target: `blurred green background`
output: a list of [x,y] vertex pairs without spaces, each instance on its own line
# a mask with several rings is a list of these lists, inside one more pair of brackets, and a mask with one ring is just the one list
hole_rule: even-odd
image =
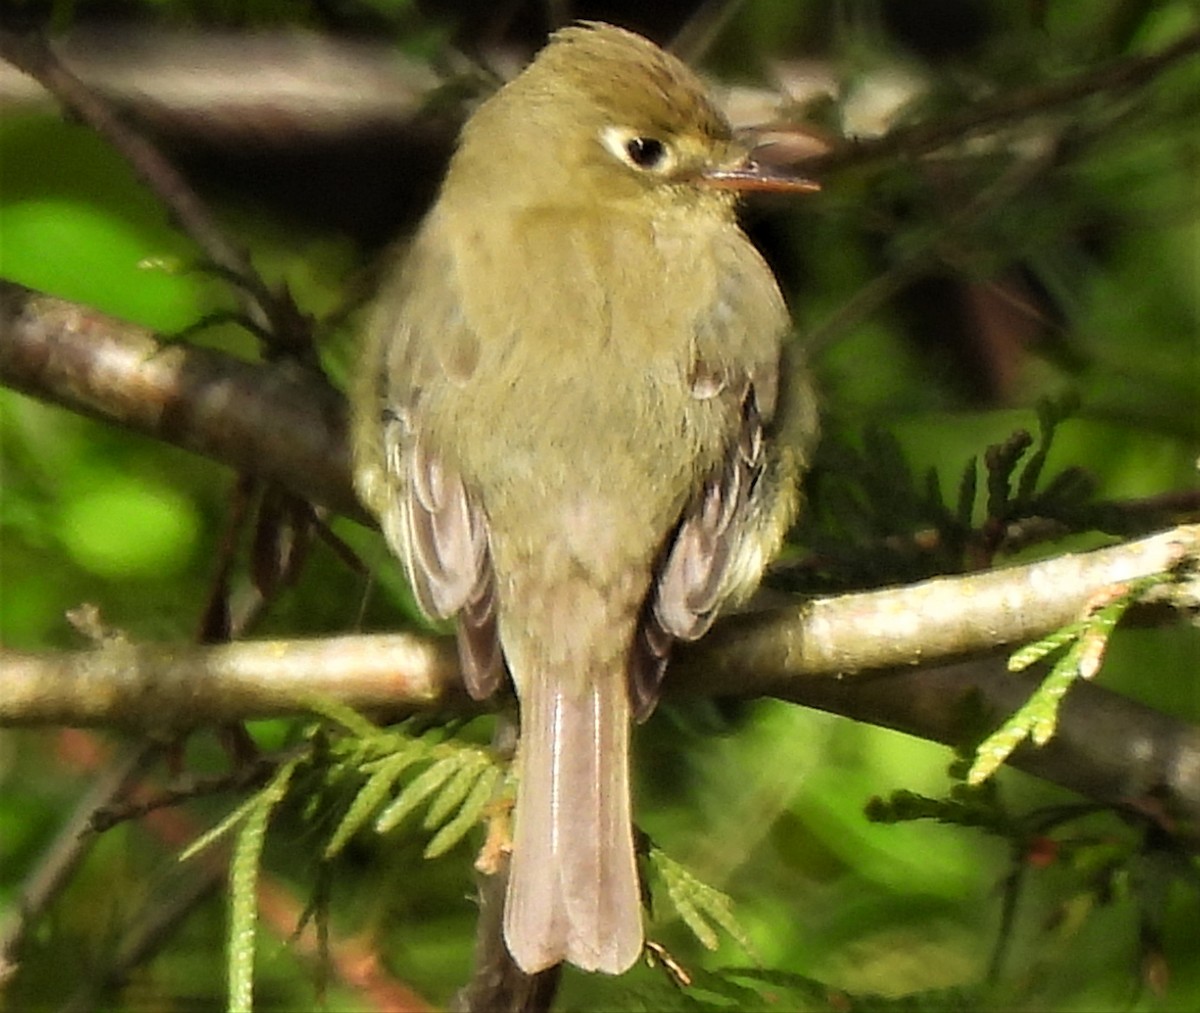
[[[777,270],[797,318],[797,333],[825,338],[817,354],[828,445],[861,445],[864,431],[881,426],[898,440],[916,475],[931,466],[951,499],[964,462],[1017,428],[1036,428],[1034,406],[1043,397],[1078,398],[1078,412],[1060,428],[1048,469],[1080,466],[1103,499],[1194,489],[1200,419],[1200,61],[1193,57],[1135,92],[1046,109],[921,162],[898,158],[834,173],[819,197],[749,209],[749,227]],[[696,979],[681,991],[661,971],[640,966],[618,981],[564,972],[560,1008],[1194,1009],[1200,1005],[1196,867],[1169,875],[1144,854],[1132,858],[1138,834],[1112,817],[1101,816],[1069,829],[1088,845],[1064,846],[1055,862],[1025,869],[1026,887],[1011,925],[1001,926],[1002,886],[1014,866],[1007,844],[978,830],[869,823],[862,810],[871,798],[900,789],[946,795],[952,756],[944,747],[771,701],[730,707],[663,708],[636,736],[637,822],[673,858],[732,897],[762,967],[791,975],[739,994],[719,969],[751,959],[727,938],[714,954],[664,908],[648,929]],[[0,389],[0,636],[5,648],[64,649],[82,644],[63,616],[84,601],[133,639],[186,641],[196,636],[235,477],[215,464]],[[703,63],[727,81],[792,80],[817,71],[839,82],[805,109],[805,115],[833,133],[858,123],[869,97],[904,81],[914,118],[953,112],[968,102],[1095,71],[1109,60],[1153,52],[1200,25],[1200,6],[1190,0],[755,0],[733,5]],[[169,333],[234,305],[228,286],[195,266],[199,257],[114,153],[85,128],[51,113],[0,105],[0,276]],[[229,144],[167,128],[160,139],[271,281],[287,281],[298,303],[322,320],[320,355],[339,383],[353,354],[354,316],[341,315],[387,238],[412,222],[438,174],[443,135],[390,147],[354,138],[310,191],[274,181],[307,172],[303,143]],[[387,973],[437,1005],[467,979],[473,935],[472,861],[477,838],[443,859],[424,862],[424,838],[404,827],[385,838],[360,838],[332,873],[331,929],[376,947]],[[567,4],[401,3],[400,0],[16,4],[58,25],[298,30],[392,43],[407,57],[443,66],[451,44],[482,51],[502,38],[520,52],[535,45],[548,11]],[[102,977],[126,926],[178,884],[177,850],[158,828],[125,823],[103,836],[29,939],[23,965],[7,986],[10,1009],[59,1008],[87,982]],[[0,732],[0,907],[6,909],[94,773],[93,753],[117,747],[117,734],[77,735],[53,730]],[[318,544],[297,585],[279,597],[254,636],[392,629],[416,621],[398,570],[375,535],[341,518],[333,529],[372,564],[378,580],[363,612],[365,580]],[[225,902],[218,890],[161,939],[158,951],[122,987],[102,991],[99,1009],[219,1009],[223,1005]],[[1100,679],[1107,685],[1191,721],[1200,716],[1195,630],[1119,632]],[[276,817],[263,871],[304,905],[324,838],[300,798]],[[312,1007],[320,975],[280,934],[265,930],[258,959],[257,1006],[263,1010]],[[696,3],[569,5],[574,16],[606,17],[665,39],[695,15]],[[1057,150],[1029,181],[959,228],[954,217],[1037,151]],[[1005,770],[1000,792],[1015,813],[1070,799],[1047,785]],[[848,327],[837,316],[880,279],[904,274],[898,292]],[[188,338],[254,358],[256,339],[224,322]],[[197,772],[221,772],[227,761],[213,736],[195,736],[185,760]],[[191,802],[185,817],[199,831],[236,802],[230,795]],[[327,1004],[333,1009],[378,1008],[371,995],[335,980]],[[251,730],[264,749],[296,739],[288,723],[259,723]],[[379,214],[365,217],[340,199],[378,195]],[[997,938],[1008,941],[999,975],[988,979]],[[802,977],[833,991],[807,996]]]

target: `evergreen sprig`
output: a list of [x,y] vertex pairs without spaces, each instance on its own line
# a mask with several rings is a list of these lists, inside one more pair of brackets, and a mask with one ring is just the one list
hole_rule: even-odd
[[180,856],[181,861],[186,860],[232,831],[237,830],[230,866],[230,921],[227,949],[228,1008],[233,1013],[250,1013],[253,1003],[253,978],[258,914],[257,899],[257,882],[267,828],[271,817],[285,797],[296,771],[304,757],[294,757],[281,765],[269,782],[212,829],[192,843]]
[[424,851],[428,859],[447,853],[481,822],[504,782],[505,768],[488,749],[453,738],[454,725],[423,728],[411,721],[384,730],[339,704],[321,703],[316,706],[325,717],[338,723],[348,733],[330,744],[332,780],[366,776],[324,849],[326,859],[338,855],[353,836],[374,819],[374,832],[387,834],[425,804],[427,808],[421,828],[433,834]]
[[970,784],[979,784],[991,776],[1021,742],[1028,738],[1037,746],[1043,746],[1053,735],[1062,698],[1077,679],[1091,679],[1099,669],[1110,637],[1126,610],[1152,588],[1173,579],[1170,573],[1149,576],[1115,587],[1102,603],[1094,603],[1083,618],[1014,653],[1007,664],[1010,671],[1021,671],[1052,653],[1065,648],[1041,684],[1028,700],[979,746],[967,779]]
[[[322,856],[327,862],[341,852],[352,837],[373,820],[375,833],[387,833],[422,806],[428,806],[421,827],[432,835],[423,854],[432,859],[449,851],[485,818],[504,783],[504,767],[487,749],[454,737],[460,725],[428,726],[413,720],[383,729],[353,710],[332,700],[309,701],[311,705],[329,724],[310,730],[309,746],[281,762],[268,783],[185,849],[180,860],[185,860],[233,833],[234,838],[230,869],[230,923],[227,946],[228,1003],[231,1011],[251,1010],[257,922],[257,883],[270,818],[290,794],[308,793],[302,815],[311,822],[328,809],[328,794],[353,778],[361,782],[329,838]],[[324,918],[319,901],[303,918]],[[305,771],[302,785],[297,774]]]
[[1095,481],[1081,468],[1069,467],[1046,478],[1046,462],[1060,424],[1076,411],[1073,398],[1038,403],[1038,437],[1020,429],[966,461],[951,500],[946,497],[936,468],[917,475],[895,436],[875,426],[864,433],[862,450],[842,443],[823,447],[809,483],[811,506],[798,537],[811,548],[808,558],[773,568],[771,582],[786,589],[812,591],[860,588],[987,568],[997,556],[1040,540],[1095,529],[1100,515],[1092,501]]
[[669,857],[660,849],[652,845],[648,854],[650,866],[659,876],[672,906],[700,943],[709,950],[716,950],[719,940],[716,928],[723,929],[751,959],[758,960],[752,942],[734,914],[732,897],[701,881],[682,865]]

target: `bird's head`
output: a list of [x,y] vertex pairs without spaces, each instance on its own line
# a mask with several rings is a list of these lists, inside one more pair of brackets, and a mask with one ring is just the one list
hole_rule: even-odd
[[752,159],[694,73],[681,61],[635,33],[589,21],[561,30],[519,76],[490,98],[466,124],[447,186],[468,187],[490,201],[534,205],[610,206],[633,203],[659,210],[672,207],[709,207],[727,215],[738,191],[759,190],[805,192],[816,188],[813,182],[767,168]]

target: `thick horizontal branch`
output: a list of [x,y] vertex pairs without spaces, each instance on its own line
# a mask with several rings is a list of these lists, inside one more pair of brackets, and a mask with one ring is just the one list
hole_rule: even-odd
[[[1200,604],[1200,584],[1195,575],[1200,552],[1200,525],[1185,525],[1135,542],[988,572],[943,578],[876,591],[809,600],[793,606],[728,617],[698,644],[677,650],[670,685],[708,696],[776,697],[807,703],[806,684],[817,677],[849,682],[871,675],[988,656],[1004,645],[1034,641],[1081,617],[1092,601],[1137,578],[1188,568],[1188,573],[1156,591],[1158,604],[1193,612]],[[0,724],[121,724],[156,729],[297,713],[305,710],[314,694],[370,711],[443,705],[462,695],[452,644],[409,634],[263,642],[246,641],[216,646],[136,644],[115,636],[86,651],[42,654],[0,653]]]
[[[285,143],[367,131],[412,129],[434,107],[444,113],[448,135],[465,114],[464,104],[430,100],[449,84],[458,83],[461,96],[486,88],[477,69],[475,90],[438,73],[429,63],[405,58],[394,46],[295,33],[173,32],[138,26],[77,27],[55,43],[55,51],[66,66],[95,91],[124,108],[133,110],[141,121],[168,132],[230,142]],[[915,157],[981,133],[1031,121],[1095,95],[1111,96],[1144,85],[1200,51],[1200,32],[1191,31],[1154,52],[1116,59],[1076,75],[1012,90],[951,115],[900,127],[877,139],[842,144],[813,160],[811,170],[826,175],[842,167],[896,156]],[[791,82],[798,94],[737,87],[738,102],[727,102],[726,114],[743,125],[780,119],[785,107],[838,91],[834,68],[806,60],[800,75],[787,60],[768,64],[771,79]],[[0,110],[40,109],[48,105],[47,94],[29,79],[0,62]],[[513,67],[515,53],[493,52],[493,64]]]
[[[162,733],[213,722],[302,713],[314,697],[331,699],[383,717],[434,706],[461,710],[473,706],[462,692],[453,644],[449,640],[394,635],[237,644],[207,649],[112,643],[94,650],[56,655],[0,654],[0,724],[44,723],[138,725]],[[1155,804],[1187,828],[1185,837],[1197,837],[1200,826],[1200,729],[1096,685],[1077,684],[1064,703],[1056,736],[1043,748],[1020,747],[1010,761],[1014,766],[1107,804]],[[788,700],[951,745],[960,744],[965,728],[991,727],[1016,708],[1033,689],[1031,677],[1009,675],[996,658],[968,664],[893,672],[850,679],[798,676],[783,694]],[[669,673],[668,694],[695,694],[688,677],[702,668],[704,653],[698,650],[685,669]]]
[[[667,678],[668,691],[742,697],[774,696],[952,744],[958,743],[967,728],[997,723],[1023,701],[1033,687],[1029,678],[1012,676],[993,657],[998,644],[1037,638],[1078,616],[1094,596],[1135,577],[1169,570],[1200,553],[1200,526],[1189,526],[1128,544],[994,572],[808,602],[801,606],[724,620],[703,642],[681,653]],[[406,634],[185,647],[108,641],[93,649],[65,654],[0,654],[0,725],[49,723],[123,725],[162,732],[216,722],[303,713],[317,696],[383,715],[421,708],[470,706],[463,693],[452,642]],[[1200,828],[1200,729],[1087,683],[1073,689],[1062,712],[1058,733],[1047,748],[1018,750],[1014,764],[1109,804],[1154,800]],[[1192,609],[1197,602],[1195,580],[1171,584],[1165,604]],[[973,655],[975,664],[944,664]]]
[[243,641],[213,646],[141,644],[114,637],[91,649],[76,652],[46,653],[0,652],[0,724],[109,725],[156,731],[185,730],[199,725],[305,713],[314,698],[332,699],[366,712],[391,712],[465,703],[453,642],[398,633],[394,635],[334,637],[310,640]]
[[280,484],[316,502],[352,516],[363,516],[351,488],[346,440],[344,399],[315,373],[290,363],[252,364],[215,351],[181,343],[170,343],[148,330],[0,279],[0,382],[9,387],[184,448]]
[[1092,601],[1116,587],[1139,578],[1190,567],[1183,580],[1163,586],[1157,600],[1173,608],[1190,611],[1200,608],[1200,583],[1194,575],[1200,555],[1200,525],[1184,525],[1150,537],[1084,553],[1067,554],[1025,565],[934,579],[907,586],[805,601],[793,606],[750,615],[720,625],[692,650],[683,652],[675,665],[700,692],[718,694],[735,688],[746,694],[788,697],[799,676],[818,675],[845,676],[921,665],[942,664],[984,654],[1005,645],[1029,643],[1081,618]]
[[[1172,822],[1179,837],[1200,848],[1200,728],[1092,683],[1076,683],[1063,700],[1055,734],[1044,747],[1021,744],[1007,762],[1014,767],[1104,804],[1134,807]],[[978,731],[992,731],[1027,700],[1038,684],[1038,675],[1008,673],[1002,656],[948,666],[873,674],[856,680],[814,679],[795,682],[785,697],[794,702],[956,747],[976,744]]]
[[[344,400],[316,374],[288,364],[252,364],[210,350],[166,342],[149,332],[71,303],[0,280],[0,381],[16,389],[195,451],[232,466],[279,482],[302,496],[360,517],[349,479]],[[1090,553],[1064,556],[1022,567],[944,578],[909,587],[819,600],[723,624],[703,642],[704,667],[687,680],[712,692],[778,693],[798,674],[835,674],[950,661],[1006,644],[1030,641],[1077,618],[1093,595],[1123,581],[1176,568],[1183,560],[1200,558],[1196,526],[1183,526],[1161,535]],[[1195,586],[1174,585],[1179,607],[1194,606]],[[690,652],[682,652],[676,667],[689,665]]]

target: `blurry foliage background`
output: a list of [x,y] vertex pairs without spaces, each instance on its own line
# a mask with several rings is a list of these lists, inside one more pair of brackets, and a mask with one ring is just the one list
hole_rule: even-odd
[[[1192,58],[1114,109],[1104,96],[1015,125],[1026,137],[1064,131],[1071,154],[960,234],[942,237],[946,220],[1005,171],[1013,136],[966,157],[876,165],[838,174],[817,198],[750,209],[750,225],[777,269],[803,332],[824,322],[872,280],[940,237],[939,257],[895,298],[822,348],[818,360],[830,446],[858,442],[871,425],[894,433],[917,474],[934,465],[950,498],[965,460],[1019,427],[1033,428],[1036,400],[1073,393],[1082,407],[1058,434],[1050,467],[1084,466],[1107,499],[1195,487],[1200,299],[1200,61]],[[1196,888],[1170,887],[1155,912],[1170,983],[1163,997],[1147,986],[1138,892],[1152,872],[1133,864],[1108,877],[1065,852],[1046,868],[1029,869],[999,982],[983,985],[1000,929],[1000,888],[1011,867],[1008,846],[977,831],[931,824],[870,824],[863,805],[898,788],[941,797],[950,787],[946,749],[823,714],[765,702],[734,707],[666,708],[637,733],[638,824],[676,859],[732,896],[764,967],[815,978],[853,995],[913,996],[911,1008],[1196,1009],[1200,1004]],[[1,390],[0,631],[8,648],[79,647],[63,612],[85,601],[99,604],[105,621],[136,639],[189,640],[202,610],[234,476],[214,464]],[[888,76],[921,84],[921,116],[1158,48],[1200,23],[1192,0],[812,0],[740,3],[704,64],[728,78],[756,81],[771,61],[820,61],[844,89],[812,114],[835,128],[853,99]],[[172,334],[233,302],[223,282],[188,268],[196,251],[106,146],[77,123],[0,109],[0,275]],[[339,170],[307,173],[308,152],[213,150],[177,143],[174,153],[267,278],[287,281],[302,307],[322,317],[339,309],[387,238],[416,217],[439,172],[436,143],[411,150],[348,146]],[[333,932],[370,939],[393,976],[440,1004],[468,977],[474,919],[470,846],[426,863],[421,835],[402,829],[383,839],[363,834],[336,865],[332,889]],[[478,50],[502,37],[532,48],[546,15],[540,5],[387,0],[76,2],[22,5],[65,26],[120,18],[176,27],[289,27],[394,41],[402,52],[439,61],[451,42]],[[56,1008],[106,962],[128,917],[151,906],[178,876],[173,851],[137,822],[107,832],[37,930],[8,996],[13,1008]],[[0,735],[0,906],[11,904],[24,875],[84,788],[89,772],[75,734],[9,730]],[[103,1008],[207,1009],[223,1002],[224,899],[213,895],[124,989],[104,995]],[[708,955],[679,922],[667,919],[649,929],[697,978],[698,991],[682,993],[645,966],[616,981],[565,972],[561,1008],[701,1008],[725,987],[705,973],[748,960],[731,942]],[[1101,677],[1105,684],[1190,720],[1200,717],[1195,630],[1119,632]],[[318,546],[298,586],[286,593],[254,634],[342,632],[359,625],[363,580]],[[267,850],[268,873],[306,898],[323,838],[295,802],[276,819]],[[286,939],[268,935],[259,953],[258,1006],[301,1009],[314,1003],[316,971],[291,955]],[[414,620],[400,574],[374,535],[342,520],[334,525],[379,571],[362,626],[386,630]],[[690,4],[577,3],[571,14],[608,18],[666,39],[692,12]],[[1013,811],[1064,802],[1063,793],[1006,770],[998,780]],[[340,380],[352,355],[353,327],[340,324],[321,332],[326,367]],[[255,340],[226,323],[189,338],[254,356]],[[190,769],[220,772],[226,760],[208,735],[189,744]],[[1086,831],[1118,855],[1132,831],[1099,816]],[[232,803],[223,796],[186,807],[198,830],[214,822]],[[291,725],[264,722],[252,730],[264,747],[290,740]],[[366,1008],[366,998],[334,983],[330,1008]],[[800,1000],[777,982],[780,1009]]]

